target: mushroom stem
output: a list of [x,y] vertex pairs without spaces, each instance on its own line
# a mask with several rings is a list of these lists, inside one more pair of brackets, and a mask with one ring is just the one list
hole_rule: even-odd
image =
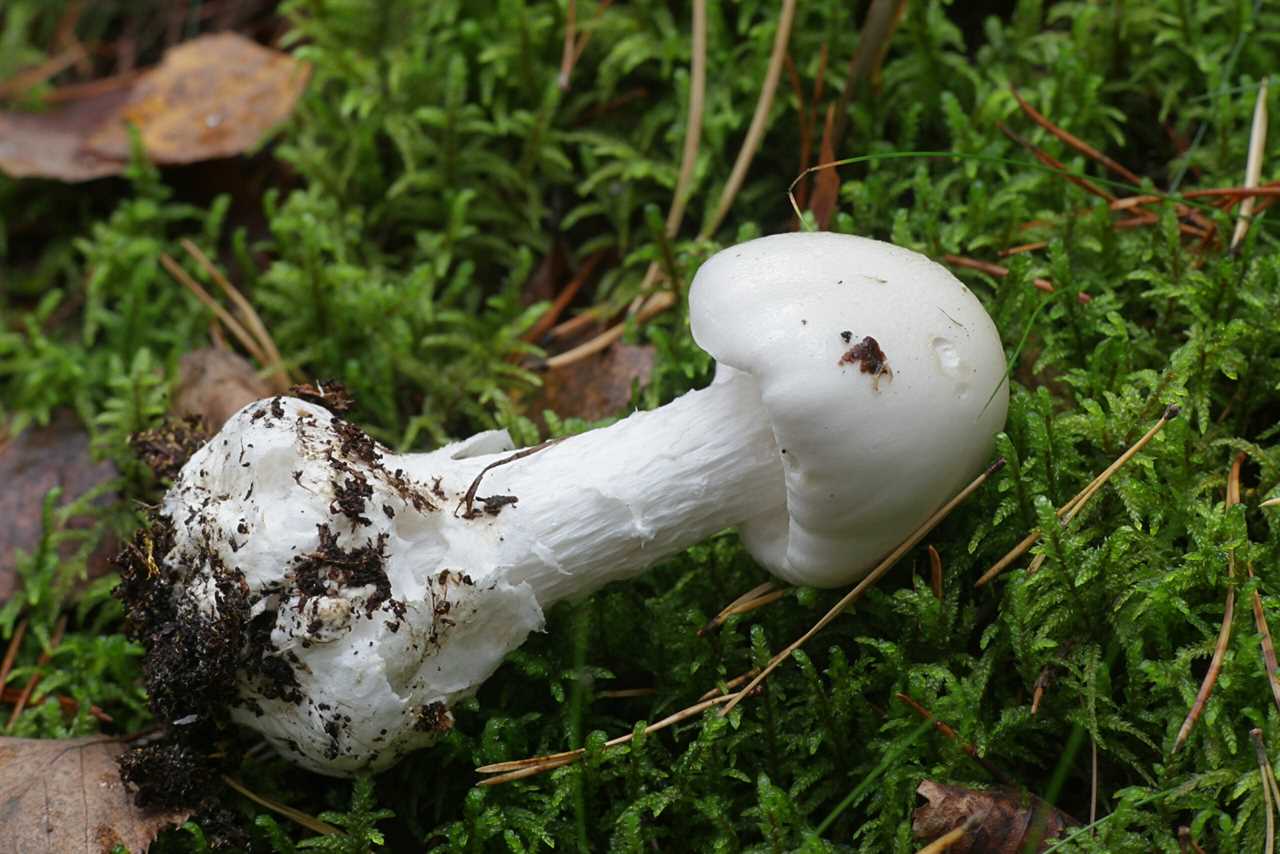
[[[448,553],[464,557],[464,569],[478,578],[499,579],[513,585],[528,583],[543,608],[566,598],[586,595],[612,581],[628,578],[719,531],[785,505],[785,483],[779,454],[755,381],[745,373],[723,368],[716,383],[655,410],[635,413],[605,429],[586,432],[485,472],[477,491],[499,515],[484,514],[445,529]],[[467,473],[510,456],[496,453],[468,460]],[[434,460],[422,458],[423,472],[408,471],[419,479],[428,480]],[[467,491],[468,483],[445,483],[448,494]],[[504,508],[498,502],[516,500]]]

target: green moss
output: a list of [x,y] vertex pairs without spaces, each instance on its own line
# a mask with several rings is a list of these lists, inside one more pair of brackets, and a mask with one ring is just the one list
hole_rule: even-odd
[[[843,166],[834,229],[885,238],[938,257],[951,253],[990,259],[1010,245],[1044,238],[1047,249],[1010,258],[1007,278],[963,275],[994,316],[1013,360],[1011,414],[997,448],[1009,465],[930,537],[945,566],[943,599],[933,597],[921,549],[725,720],[712,713],[657,734],[642,728],[761,661],[809,627],[838,596],[802,590],[705,638],[695,632],[726,603],[765,577],[727,533],[637,579],[561,609],[457,715],[447,739],[367,784],[335,784],[250,753],[239,773],[249,787],[344,827],[350,836],[323,843],[245,800],[227,798],[241,829],[263,849],[513,850],[911,851],[910,814],[921,779],[978,785],[995,781],[894,697],[901,691],[928,707],[1012,779],[1080,818],[1089,815],[1093,743],[1099,772],[1097,836],[1079,835],[1056,851],[1175,851],[1181,825],[1208,850],[1258,850],[1264,829],[1259,773],[1247,732],[1259,726],[1274,751],[1280,732],[1250,611],[1255,589],[1274,628],[1280,626],[1276,512],[1256,505],[1280,489],[1279,253],[1273,220],[1261,216],[1238,253],[1196,250],[1169,203],[1149,226],[1119,230],[1104,203],[1040,166],[995,127],[1001,121],[1098,185],[1110,176],[1023,117],[1009,84],[1055,122],[1138,170],[1152,190],[1241,184],[1257,83],[1280,48],[1280,14],[1250,2],[952,4],[911,2],[877,82],[852,101],[840,154],[886,156]],[[359,401],[353,417],[398,447],[426,447],[488,426],[507,426],[526,441],[537,432],[518,402],[539,380],[512,357],[537,351],[520,339],[543,307],[523,305],[521,285],[556,244],[578,261],[607,249],[595,303],[627,305],[650,262],[664,258],[645,211],[667,209],[678,172],[689,90],[690,20],[680,3],[578,4],[578,24],[593,35],[565,92],[557,86],[565,18],[561,5],[510,0],[292,0],[290,42],[315,70],[296,117],[255,161],[272,187],[246,217],[227,196],[203,197],[140,162],[126,180],[73,188],[0,179],[0,415],[18,432],[70,407],[123,471],[114,505],[87,509],[100,522],[87,537],[66,527],[72,512],[47,504],[45,542],[20,560],[27,589],[0,612],[5,639],[24,615],[31,624],[10,683],[26,680],[64,605],[75,608],[42,688],[103,706],[125,731],[146,725],[137,658],[102,583],[71,600],[66,592],[98,535],[134,526],[131,500],[153,500],[159,488],[131,467],[124,438],[163,413],[179,356],[203,341],[208,315],[158,264],[187,237],[217,258],[257,306],[290,365],[306,377],[343,379]],[[714,208],[751,117],[777,24],[776,3],[710,3],[705,127],[686,222],[669,248],[681,282],[718,246],[792,226],[785,189],[800,168],[800,101],[785,74],[763,144],[726,222],[709,240],[693,239]],[[802,2],[788,52],[806,100],[822,68],[827,92],[839,89],[864,9]],[[636,402],[649,408],[710,379],[680,309],[630,333],[657,346],[655,377]],[[17,0],[0,11],[4,64],[39,61],[64,4]],[[1068,527],[1058,528],[1052,513],[1176,403],[1184,410]],[[1234,635],[1214,694],[1185,748],[1171,749],[1213,649],[1229,582],[1238,586]],[[475,765],[586,746],[583,763],[496,789],[473,788]],[[1030,553],[1045,560],[1034,576],[1019,566],[982,591],[972,581],[1037,524],[1051,533]],[[66,721],[51,703],[24,712],[13,732],[54,737],[96,729],[86,711]],[[1224,508],[1225,475],[1235,454],[1245,453],[1245,506]],[[159,850],[201,850],[213,828],[166,835]],[[109,35],[124,6],[98,3],[84,26]],[[1227,551],[1256,575],[1227,579]],[[630,746],[605,751],[603,739],[636,730]],[[59,559],[56,544],[79,537],[82,550]],[[615,688],[652,688],[644,697],[605,697]],[[1202,206],[1223,235],[1232,219]],[[1039,681],[1048,685],[1036,715],[1029,708]],[[586,426],[549,418],[556,432]]]

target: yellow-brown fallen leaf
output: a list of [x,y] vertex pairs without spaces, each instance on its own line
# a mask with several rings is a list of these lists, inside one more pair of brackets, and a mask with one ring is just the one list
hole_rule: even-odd
[[21,852],[46,852],[100,854],[120,844],[133,852],[143,852],[164,827],[184,822],[190,813],[138,809],[119,775],[116,759],[125,749],[121,741],[104,735],[66,740],[43,740],[0,738],[0,837],[6,850]]
[[309,67],[286,54],[261,46],[235,33],[219,33],[196,38],[167,51],[161,64],[142,73],[130,86],[102,92],[42,113],[0,112],[0,169],[15,177],[44,177],[73,182],[122,173],[130,158],[129,124],[136,126],[149,159],[159,164],[180,164],[236,155],[253,148],[291,113],[309,78]]
[[619,414],[630,400],[633,380],[643,386],[649,381],[654,363],[654,348],[649,345],[633,346],[618,342],[602,352],[568,365],[550,369],[543,376],[543,386],[539,395],[525,408],[533,415],[540,415],[543,410],[550,409],[562,417],[577,417],[592,421]]
[[969,823],[972,827],[946,849],[949,854],[1020,854],[1027,851],[1043,851],[1049,842],[1077,822],[1045,802],[1026,793],[1008,789],[981,790],[942,784],[925,779],[916,791],[929,802],[913,811],[912,831],[916,839],[929,842]]
[[271,396],[272,388],[257,372],[252,364],[242,357],[227,350],[206,347],[191,351],[184,355],[180,364],[180,374],[172,405],[174,414],[180,417],[199,417],[212,434],[218,430],[232,414],[253,401]]

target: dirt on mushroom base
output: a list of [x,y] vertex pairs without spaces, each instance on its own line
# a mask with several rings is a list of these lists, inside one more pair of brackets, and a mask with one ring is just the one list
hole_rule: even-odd
[[[185,565],[168,560],[175,546],[174,520],[156,509],[114,560],[122,579],[113,594],[125,605],[127,635],[144,647],[143,673],[152,713],[168,727],[160,739],[125,753],[120,760],[123,779],[135,786],[138,805],[201,808],[220,790],[219,774],[238,765],[239,755],[230,721],[233,707],[263,714],[257,702],[240,689],[247,682],[256,696],[298,704],[307,702],[295,671],[302,664],[293,650],[279,650],[271,640],[280,608],[260,606],[263,601],[289,592],[284,588],[251,592],[243,572],[226,566],[213,547],[215,536],[184,557]],[[288,588],[301,596],[300,612],[311,599],[347,589],[365,590],[360,615],[371,620],[379,609],[390,610],[394,620],[403,618],[405,605],[393,599],[385,567],[385,534],[369,538],[364,546],[341,548],[329,523],[317,525],[318,547],[295,558],[288,574]],[[322,457],[329,467],[335,497],[329,508],[333,524],[358,528],[372,524],[366,514],[371,490],[358,462],[378,473],[408,504],[425,513],[437,510],[426,489],[382,465],[384,450],[361,429],[334,416],[333,435]],[[135,445],[168,476],[180,469],[199,443],[189,440],[196,432],[175,429],[162,434],[138,436]],[[185,588],[191,578],[208,577],[216,590],[216,609],[203,608]],[[446,708],[422,708],[420,729],[440,733],[452,724]],[[325,720],[335,753],[350,719],[334,715]],[[251,419],[285,416],[279,397],[261,403]],[[350,400],[343,391],[328,387],[341,409]],[[240,530],[221,535],[248,534],[242,522]],[[430,493],[442,492],[437,481]]]
[[155,513],[114,559],[121,579],[113,594],[125,605],[127,635],[144,646],[144,676],[152,712],[159,720],[172,724],[158,742],[133,748],[120,756],[121,777],[136,788],[135,802],[139,807],[194,808],[218,792],[218,772],[232,761],[228,750],[221,761],[212,758],[236,692],[234,679],[248,607],[223,609],[216,620],[200,614],[189,602],[181,602],[172,594],[178,571],[164,568],[160,560],[172,547],[174,536],[172,521]]

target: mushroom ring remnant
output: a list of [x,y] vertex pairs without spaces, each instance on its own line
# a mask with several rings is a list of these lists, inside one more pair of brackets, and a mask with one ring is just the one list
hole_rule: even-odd
[[1007,410],[1003,352],[997,331],[977,299],[947,271],[915,252],[867,239],[824,233],[775,235],[726,249],[704,263],[690,289],[693,338],[718,361],[714,383],[660,408],[536,449],[515,452],[505,432],[487,432],[431,453],[397,455],[323,407],[292,398],[272,398],[246,406],[188,461],[164,500],[144,561],[121,572],[135,630],[147,647],[149,687],[158,716],[183,726],[221,713],[210,706],[209,682],[224,685],[223,710],[306,768],[338,776],[385,768],[452,725],[448,707],[473,692],[542,621],[547,606],[628,577],[726,528],[737,527],[748,550],[769,572],[790,583],[827,587],[854,582],[984,466]]

